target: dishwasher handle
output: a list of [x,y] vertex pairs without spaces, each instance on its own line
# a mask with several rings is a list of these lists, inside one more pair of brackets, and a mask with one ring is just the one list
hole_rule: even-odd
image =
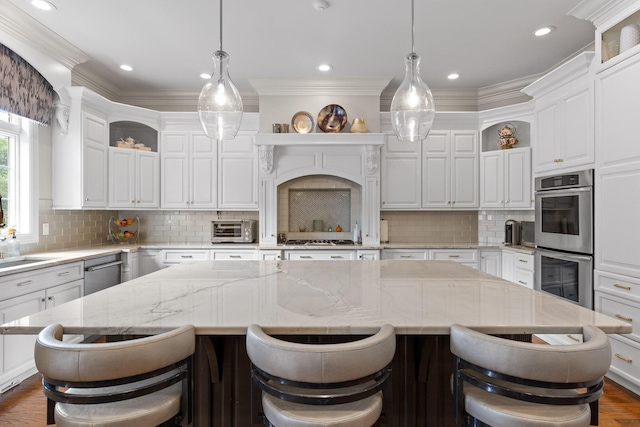
[[104,264],[88,267],[85,268],[85,272],[90,272],[100,270],[105,268],[109,268],[115,266],[123,264],[122,260],[118,261],[116,261]]

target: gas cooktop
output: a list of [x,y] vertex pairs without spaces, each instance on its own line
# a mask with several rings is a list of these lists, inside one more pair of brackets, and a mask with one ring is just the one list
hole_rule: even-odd
[[286,240],[285,245],[313,246],[323,246],[354,245],[354,242],[351,240],[342,240],[320,239],[298,239],[294,240]]

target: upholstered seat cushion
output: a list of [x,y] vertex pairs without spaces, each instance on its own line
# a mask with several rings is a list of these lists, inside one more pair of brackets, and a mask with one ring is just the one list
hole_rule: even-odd
[[350,403],[326,406],[298,404],[281,400],[264,392],[261,400],[266,418],[275,426],[300,427],[370,427],[375,423],[381,414],[382,406],[382,391],[362,400]]
[[[182,384],[178,383],[152,394],[124,401],[102,404],[89,404],[88,405],[57,403],[55,407],[55,419],[57,427],[118,427],[135,425],[137,427],[156,426],[168,420],[179,413],[182,390]],[[85,394],[92,390],[78,389],[69,389],[69,394]],[[104,392],[110,389],[117,391],[118,387],[102,388],[99,392]]]
[[466,412],[473,417],[481,420],[485,423],[495,427],[536,427],[553,426],[574,427],[589,426],[591,418],[590,408],[588,404],[578,405],[545,405],[521,401],[494,394],[465,383],[464,390]]

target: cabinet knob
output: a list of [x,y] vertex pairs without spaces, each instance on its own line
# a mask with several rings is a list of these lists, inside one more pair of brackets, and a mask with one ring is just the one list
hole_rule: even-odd
[[382,201],[383,206],[385,204],[387,203],[384,201]]
[[86,200],[84,201],[87,201],[88,203],[89,199],[88,197],[84,199]]
[[131,200],[131,203],[134,204],[135,202],[135,200]]
[[137,200],[137,203],[141,203],[141,201],[139,200]]
[[451,203],[452,205],[455,204],[455,201],[452,201]]

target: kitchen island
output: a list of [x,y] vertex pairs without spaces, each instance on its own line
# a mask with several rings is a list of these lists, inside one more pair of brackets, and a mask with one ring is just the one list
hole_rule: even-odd
[[452,361],[448,348],[449,326],[456,322],[488,333],[509,335],[522,340],[535,333],[580,333],[582,325],[596,325],[608,333],[630,333],[630,325],[552,296],[531,290],[449,261],[204,261],[177,265],[4,325],[1,333],[34,334],[50,323],[62,323],[69,334],[133,335],[158,333],[185,324],[194,324],[198,335],[196,358],[196,425],[237,426],[261,425],[259,391],[250,384],[249,362],[244,349],[244,335],[248,324],[259,323],[269,334],[284,335],[303,342],[330,342],[372,333],[383,323],[393,324],[398,335],[396,356],[392,364],[393,374],[385,392],[384,425],[400,426],[427,425],[441,426],[452,425],[449,383]]

